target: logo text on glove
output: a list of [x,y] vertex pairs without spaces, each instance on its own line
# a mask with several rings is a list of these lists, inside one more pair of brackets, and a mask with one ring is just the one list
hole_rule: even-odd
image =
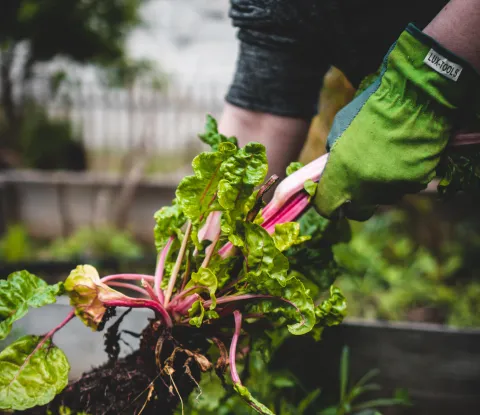
[[462,66],[452,62],[435,51],[436,50],[431,49],[425,58],[423,62],[439,73],[452,80],[457,81],[463,69]]

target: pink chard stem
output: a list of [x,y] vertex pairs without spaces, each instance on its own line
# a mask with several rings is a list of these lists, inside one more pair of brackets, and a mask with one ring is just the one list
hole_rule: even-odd
[[153,287],[150,284],[150,283],[145,280],[141,280],[141,283],[142,285],[145,289],[148,294],[148,295],[152,300],[160,302],[154,291]]
[[301,194],[297,195],[292,202],[282,208],[271,220],[261,226],[270,234],[274,233],[276,225],[296,220],[306,209],[309,205],[309,201],[310,197],[307,193],[301,191]]
[[154,276],[141,274],[114,274],[101,278],[101,282],[106,283],[110,281],[117,280],[144,280],[152,282],[154,281]]
[[[278,210],[267,220],[261,225],[270,234],[274,233],[276,225],[296,220],[308,207],[310,202],[309,203],[310,196],[305,192],[302,189],[298,194],[294,195],[291,199]],[[235,247],[229,242],[228,242],[218,250],[218,255],[223,258],[230,256],[234,251]]]
[[186,295],[191,293],[196,290],[203,289],[201,288],[208,290],[206,287],[198,286],[194,286],[182,291],[181,291],[173,297],[169,304],[168,309],[169,309],[174,306],[177,302],[181,300],[181,298],[186,296]]
[[166,293],[165,294],[164,304],[166,308],[167,307],[173,292],[178,274],[180,270],[183,259],[185,255],[187,245],[192,229],[192,224],[189,220],[185,233],[176,262],[172,271]]
[[197,300],[201,299],[200,295],[196,293],[191,295],[183,300],[172,306],[172,302],[169,306],[172,312],[182,316],[187,315],[188,315],[188,311]]
[[116,307],[139,308],[148,308],[156,312],[161,316],[164,321],[165,325],[170,328],[173,327],[173,323],[169,314],[161,304],[155,301],[144,299],[139,299],[129,298],[127,299],[117,300],[113,300],[105,301],[103,304],[108,307]]
[[109,286],[112,286],[129,289],[134,291],[138,292],[147,297],[150,297],[149,293],[144,289],[133,284],[124,283],[116,282],[112,282],[112,281],[106,284]]
[[209,266],[208,265],[215,251],[215,249],[217,245],[220,238],[220,229],[212,242],[206,249],[206,255],[203,262],[202,263],[201,267],[205,268]]
[[[246,294],[242,295],[236,295],[228,296],[217,298],[217,305],[239,301],[258,299],[277,299],[282,300],[281,298],[270,295],[256,294]],[[207,308],[211,305],[212,301],[208,300],[203,303],[203,304],[205,308]]]
[[165,263],[167,257],[171,246],[175,238],[173,235],[168,240],[166,244],[160,253],[155,273],[154,282],[154,290],[157,297],[162,304],[164,301],[164,296],[161,287],[162,282],[163,278]]
[[236,364],[236,351],[239,338],[241,331],[242,318],[242,314],[236,309],[234,312],[235,329],[234,333],[230,347],[229,356],[230,370],[233,383],[238,385],[242,385],[240,378],[237,371]]
[[198,238],[200,242],[207,240],[213,241],[220,232],[222,211],[214,211],[209,214],[203,227],[199,230],[198,234]]
[[286,178],[278,185],[270,202],[261,212],[263,218],[266,221],[276,214],[291,197],[300,191],[303,190],[304,184],[307,180],[319,181],[328,160],[328,153],[327,153],[301,168]]

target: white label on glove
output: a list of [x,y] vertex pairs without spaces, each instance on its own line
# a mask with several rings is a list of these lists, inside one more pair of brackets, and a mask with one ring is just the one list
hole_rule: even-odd
[[456,82],[458,80],[463,68],[459,65],[450,61],[435,51],[436,50],[431,49],[425,58],[424,63],[435,70],[435,71]]

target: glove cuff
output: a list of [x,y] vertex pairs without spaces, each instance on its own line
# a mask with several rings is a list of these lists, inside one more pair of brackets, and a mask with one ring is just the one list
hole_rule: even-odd
[[480,92],[480,75],[470,63],[446,48],[420,30],[414,24],[409,24],[398,40],[395,48],[401,49],[415,71],[414,81],[418,87],[433,96],[437,95],[437,100],[451,109],[458,109],[472,113],[474,107],[478,107]]
[[475,69],[467,60],[457,55],[453,52],[443,46],[439,43],[433,38],[426,34],[417,27],[411,22],[407,27],[405,31],[411,35],[424,45],[434,50],[445,58],[452,62],[465,68],[470,72],[472,72],[478,76],[479,76],[478,72]]

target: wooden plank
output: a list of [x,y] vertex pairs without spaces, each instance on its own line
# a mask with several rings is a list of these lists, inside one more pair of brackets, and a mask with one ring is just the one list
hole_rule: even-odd
[[345,344],[350,348],[350,360],[351,380],[355,381],[371,369],[376,368],[382,371],[375,381],[383,387],[382,392],[371,396],[376,397],[392,395],[396,388],[406,388],[416,405],[410,409],[398,409],[387,413],[398,415],[467,415],[480,413],[480,330],[463,330],[447,329],[432,325],[373,323],[350,322],[325,331],[323,340],[317,343],[307,337],[290,339],[275,359],[275,365],[293,370],[309,388],[322,387],[322,403],[329,400],[334,403],[338,397],[340,352]]

